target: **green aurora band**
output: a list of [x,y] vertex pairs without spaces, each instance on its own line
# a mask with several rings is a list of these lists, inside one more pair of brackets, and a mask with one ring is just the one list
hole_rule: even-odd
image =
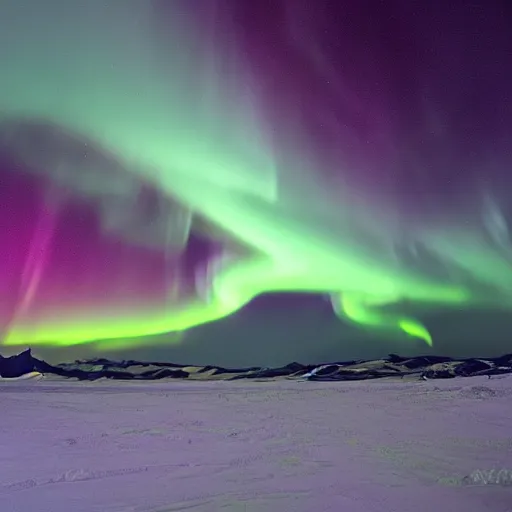
[[[73,345],[100,341],[101,348],[141,342],[145,336],[182,331],[229,316],[262,294],[281,292],[329,295],[336,316],[366,327],[420,339],[431,346],[432,336],[419,321],[399,312],[401,303],[419,303],[435,307],[462,306],[489,300],[477,294],[461,279],[435,278],[416,268],[406,268],[395,253],[396,240],[403,236],[403,224],[392,207],[355,188],[350,179],[327,182],[320,177],[324,163],[313,155],[300,128],[289,119],[272,131],[264,115],[256,83],[243,61],[233,50],[198,44],[188,23],[176,15],[164,30],[155,29],[158,19],[149,2],[74,2],[54,0],[32,3],[27,11],[23,0],[4,0],[0,7],[0,57],[3,75],[0,84],[0,119],[5,127],[12,121],[39,120],[84,136],[107,151],[128,170],[126,181],[146,180],[183,207],[185,221],[170,216],[162,221],[185,242],[193,219],[201,216],[246,250],[240,255],[227,249],[211,263],[196,296],[183,302],[137,307],[130,311],[90,309],[79,314],[57,311],[37,319],[19,313],[4,336],[5,345]],[[479,268],[479,277],[489,284],[503,283],[503,256],[489,251],[470,226],[465,230],[418,229],[416,236],[444,261],[471,272]],[[100,213],[107,229],[113,218],[130,214],[131,202],[126,200],[134,191],[105,172],[56,168],[43,170],[54,182],[64,179],[70,193],[93,200],[108,186],[110,195],[122,198],[111,207],[102,199]],[[151,246],[165,248],[170,243],[168,234],[155,234]],[[22,161],[31,162],[30,147],[16,154]],[[31,271],[32,294],[36,285],[37,264]],[[16,146],[12,131],[6,130],[4,140]]]

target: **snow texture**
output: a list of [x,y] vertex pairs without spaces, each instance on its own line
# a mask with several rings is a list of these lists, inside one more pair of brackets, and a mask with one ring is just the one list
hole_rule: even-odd
[[512,376],[489,378],[480,377],[434,381],[381,381],[332,383],[295,381],[251,382],[243,381],[201,382],[162,381],[147,383],[100,381],[89,383],[53,380],[0,382],[2,417],[0,424],[0,512],[331,512],[441,512],[459,510],[467,512],[512,512],[512,488],[503,477],[497,485],[467,476],[502,469],[502,476],[512,469]]

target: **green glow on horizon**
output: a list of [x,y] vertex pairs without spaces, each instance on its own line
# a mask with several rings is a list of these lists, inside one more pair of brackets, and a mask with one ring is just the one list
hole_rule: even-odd
[[[110,346],[108,339],[125,339],[181,331],[223,318],[235,312],[260,294],[279,291],[320,293],[332,290],[338,274],[338,266],[320,276],[311,269],[309,273],[298,273],[291,264],[280,265],[267,258],[241,261],[227,267],[216,275],[213,288],[213,299],[210,303],[196,302],[174,309],[148,312],[144,315],[125,315],[117,319],[104,319],[98,318],[79,321],[70,317],[52,322],[45,322],[42,326],[20,325],[14,327],[6,338],[5,343],[10,345],[29,344],[73,345],[104,340],[105,349]],[[372,308],[373,302],[394,302],[396,295],[389,295],[389,287],[397,283],[387,275],[368,272],[368,268],[352,266],[352,262],[347,262],[350,277],[360,271],[363,279],[369,279],[372,286],[373,295],[362,292],[352,297],[344,293],[341,309],[337,310],[338,314],[366,327],[399,329],[409,335],[423,340],[431,346],[432,340],[426,328],[413,319],[383,314]],[[466,297],[460,290],[424,285],[423,293],[417,294],[420,300],[430,300],[442,298],[445,303],[458,303],[464,301]],[[339,285],[365,287],[358,281],[351,281],[349,276],[340,276]]]

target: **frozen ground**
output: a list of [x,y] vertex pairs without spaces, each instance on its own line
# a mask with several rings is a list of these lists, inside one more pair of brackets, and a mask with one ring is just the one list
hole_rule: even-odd
[[512,512],[512,487],[493,485],[462,485],[459,480],[475,470],[512,469],[512,376],[497,379],[477,378],[423,382],[398,382],[390,381],[321,383],[286,381],[263,382],[193,382],[174,381],[141,383],[48,381],[0,383],[0,512],[306,512],[444,512],[459,510],[467,512]]

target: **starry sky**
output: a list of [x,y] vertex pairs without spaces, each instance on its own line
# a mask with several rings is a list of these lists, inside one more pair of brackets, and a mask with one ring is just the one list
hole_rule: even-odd
[[[178,55],[184,61],[165,76],[171,85],[178,74],[190,74],[202,99],[215,89],[236,90],[246,75],[265,125],[263,145],[256,128],[238,143],[252,157],[249,139],[258,147],[295,147],[305,142],[312,162],[316,162],[314,180],[325,189],[339,182],[340,161],[345,169],[343,177],[364,205],[382,205],[411,238],[418,232],[470,232],[501,258],[493,276],[482,265],[495,260],[482,257],[464,270],[464,281],[486,303],[428,307],[412,303],[407,306],[431,332],[435,346],[358,327],[335,317],[330,300],[323,294],[277,293],[260,295],[233,315],[183,332],[142,336],[128,348],[99,352],[94,344],[37,347],[37,353],[54,361],[96,355],[232,366],[285,364],[291,361],[311,362],[381,357],[390,352],[459,355],[493,355],[511,351],[512,316],[503,304],[510,290],[492,280],[501,273],[508,284],[512,247],[507,235],[512,216],[510,167],[512,163],[512,7],[506,2],[452,0],[444,3],[396,0],[278,0],[243,2],[232,0],[199,0],[192,9],[190,2],[157,0],[151,3],[153,18],[148,32],[158,69],[164,69],[168,55]],[[172,307],[192,293],[196,272],[224,247],[243,254],[246,247],[205,215],[199,215],[186,232],[186,210],[163,186],[133,171],[123,158],[107,154],[81,123],[53,132],[45,124],[14,128],[0,122],[0,330],[6,335],[22,314],[32,322],[43,322],[48,315],[60,318],[71,308],[82,320],[94,322],[91,305],[107,319],[113,308],[128,320],[137,308]],[[25,86],[28,100],[9,98],[9,88],[0,89],[0,114],[13,104],[29,115],[48,103],[59,109],[59,95],[75,99],[81,89],[64,78],[47,82],[63,88],[58,95],[28,79],[46,72],[43,68],[19,71],[24,66],[13,67],[14,57],[6,50],[0,51],[0,65]],[[234,107],[238,99],[233,98],[210,115],[217,122],[209,132],[175,122],[198,137],[214,136],[237,115],[227,149],[236,155],[237,127],[250,125],[248,112]],[[187,63],[187,55],[167,49],[178,40],[171,27],[186,26],[191,56],[214,47],[217,83],[201,67],[211,65],[212,58],[194,67]],[[74,24],[59,0],[50,0],[42,13],[48,26]],[[421,275],[438,275],[442,258],[438,252],[431,263],[400,256],[401,266],[421,267]],[[128,211],[121,200],[116,210],[116,193],[104,193],[111,183],[113,191],[137,189],[137,198]],[[113,17],[110,24],[137,23],[136,3],[124,2],[123,18]],[[104,75],[92,73],[81,76],[82,92],[101,89]],[[305,215],[314,210],[305,205],[323,200],[313,189],[302,197]],[[159,242],[172,217],[172,239],[163,249]],[[13,21],[18,10],[1,7],[0,19]],[[102,41],[83,60],[92,69]],[[363,219],[356,206],[343,212],[347,219]],[[85,41],[94,41],[86,32],[95,22],[93,8],[89,24],[83,27]],[[136,60],[136,46],[125,53],[127,63]],[[375,230],[384,232],[387,225],[374,217]],[[138,121],[141,132],[147,123],[141,109]],[[360,221],[368,234],[373,222]],[[485,209],[485,197],[494,209]],[[108,167],[108,175],[97,173]]]

